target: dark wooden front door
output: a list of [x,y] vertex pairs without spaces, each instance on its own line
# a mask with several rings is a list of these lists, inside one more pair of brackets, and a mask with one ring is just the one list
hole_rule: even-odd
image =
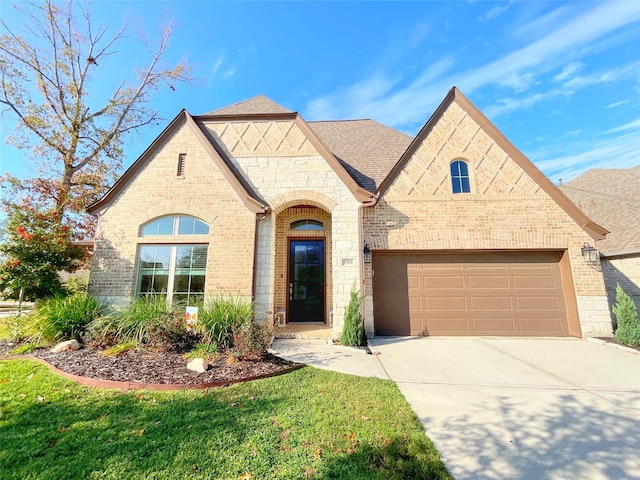
[[289,283],[288,318],[289,322],[324,322],[325,302],[325,242],[321,239],[298,239],[289,241]]

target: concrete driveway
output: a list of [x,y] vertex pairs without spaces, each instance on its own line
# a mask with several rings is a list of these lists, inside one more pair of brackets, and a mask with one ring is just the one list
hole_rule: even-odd
[[456,338],[376,337],[371,343],[384,370],[398,385],[443,457],[445,463],[456,479],[640,479],[640,355],[577,339]]

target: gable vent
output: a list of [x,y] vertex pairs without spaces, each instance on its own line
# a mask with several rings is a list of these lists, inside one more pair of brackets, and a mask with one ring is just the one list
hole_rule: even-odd
[[186,154],[184,153],[179,154],[177,169],[177,176],[179,177],[183,177],[184,175],[184,171],[186,158]]

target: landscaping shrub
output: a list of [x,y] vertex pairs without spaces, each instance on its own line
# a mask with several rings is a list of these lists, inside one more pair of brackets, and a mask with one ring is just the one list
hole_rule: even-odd
[[273,335],[273,326],[268,323],[262,324],[249,321],[234,328],[233,336],[234,340],[234,351],[242,360],[258,360],[264,357],[271,343]]
[[187,348],[192,344],[195,338],[187,332],[184,320],[184,311],[179,305],[168,307],[165,296],[147,296],[135,298],[126,309],[115,312],[108,316],[98,318],[89,328],[85,341],[94,346],[110,346],[122,343],[133,342],[142,347],[147,347],[159,350],[177,350]]
[[364,329],[362,323],[361,309],[363,300],[363,298],[354,286],[351,290],[350,295],[350,300],[345,310],[344,323],[340,339],[341,344],[347,346],[359,346],[363,344],[364,338]]
[[59,296],[47,299],[36,305],[35,317],[35,327],[39,335],[45,340],[56,341],[71,339],[81,340],[90,322],[106,313],[109,308],[108,303],[96,299],[85,293],[80,292],[67,297]]
[[202,336],[202,343],[209,345],[215,345],[220,351],[232,348],[234,343],[234,330],[247,323],[250,323],[254,315],[254,306],[252,302],[244,297],[228,295],[217,295],[206,299],[203,305],[199,310],[197,329],[198,333]]
[[614,335],[617,340],[623,343],[635,345],[640,345],[640,322],[635,304],[631,298],[618,284],[616,290],[616,303],[613,307],[613,312],[616,316],[617,322],[617,328]]

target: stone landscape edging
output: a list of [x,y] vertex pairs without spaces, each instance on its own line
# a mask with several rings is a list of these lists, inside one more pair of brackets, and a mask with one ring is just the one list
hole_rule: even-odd
[[158,384],[126,381],[104,380],[81,376],[69,373],[59,369],[45,360],[31,355],[6,355],[0,357],[0,361],[11,360],[30,360],[47,366],[52,372],[71,380],[81,385],[102,388],[108,388],[119,389],[124,391],[135,390],[169,391],[184,390],[197,390],[222,387],[233,384],[273,377],[287,373],[302,368],[304,364],[297,365],[280,370],[272,373],[230,380],[197,384]]

